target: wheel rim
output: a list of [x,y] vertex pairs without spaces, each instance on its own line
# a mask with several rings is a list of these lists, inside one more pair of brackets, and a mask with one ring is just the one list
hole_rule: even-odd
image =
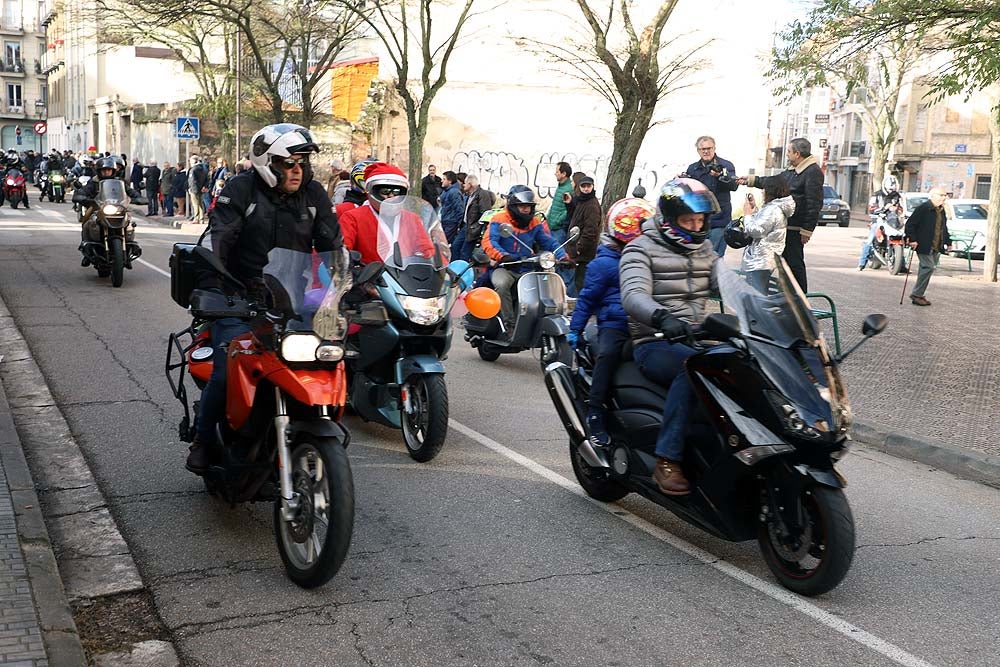
[[322,458],[313,446],[305,446],[300,451],[300,455],[292,463],[293,490],[299,501],[299,507],[294,518],[282,522],[282,537],[286,547],[286,554],[294,566],[299,569],[308,569],[316,563],[323,550],[330,522],[330,487],[326,469]]
[[403,424],[406,437],[405,441],[408,447],[415,450],[420,449],[426,441],[428,424],[428,400],[425,382],[419,381],[414,384],[406,385],[410,403],[413,408],[412,412],[403,411]]
[[798,579],[807,579],[815,574],[822,566],[825,560],[828,539],[827,528],[812,493],[806,490],[803,497],[801,510],[805,519],[801,534],[794,537],[783,537],[779,534],[775,521],[769,522],[767,529],[769,544],[777,565],[782,572],[791,578]]

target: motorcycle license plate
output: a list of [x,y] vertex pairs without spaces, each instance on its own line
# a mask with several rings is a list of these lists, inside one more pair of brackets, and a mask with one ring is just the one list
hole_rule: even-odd
[[825,214],[820,217],[823,219],[836,219],[838,215],[834,214]]

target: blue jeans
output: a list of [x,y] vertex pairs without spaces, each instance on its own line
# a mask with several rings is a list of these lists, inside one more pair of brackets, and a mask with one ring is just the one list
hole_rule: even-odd
[[863,267],[866,266],[874,239],[877,227],[873,224],[871,224],[867,238],[862,247],[861,254],[859,260],[859,267]]
[[763,294],[768,294],[768,282],[771,276],[772,270],[768,269],[766,270],[761,270],[747,271],[745,274],[745,278],[747,283]]
[[598,410],[604,410],[610,393],[610,387],[614,373],[619,364],[622,348],[629,337],[627,330],[610,327],[600,327],[598,331],[598,341],[595,361],[592,374],[590,390],[587,403],[591,411]]
[[[576,298],[578,293],[575,282],[575,267],[556,267],[556,273],[562,278],[566,288],[567,297]],[[567,239],[567,233],[565,228],[551,231],[551,237],[555,240],[557,245],[561,245],[565,243]]]
[[471,257],[471,251],[469,248],[466,236],[466,228],[464,224],[458,228],[451,246],[451,261],[455,261],[460,260],[469,261]]
[[214,350],[212,374],[201,395],[197,425],[197,438],[201,443],[208,444],[215,441],[216,426],[224,416],[226,400],[228,346],[232,339],[250,330],[249,324],[244,320],[230,317],[217,320],[211,324],[211,337]]
[[683,344],[661,341],[643,343],[635,348],[634,357],[640,370],[647,378],[664,387],[669,386],[664,406],[662,426],[657,439],[655,453],[659,457],[673,461],[682,461],[684,452],[684,436],[690,414],[694,406],[694,394],[683,363],[697,351]]
[[171,193],[165,193],[164,196],[163,202],[164,216],[174,216],[174,199]]
[[714,251],[721,257],[723,257],[728,246],[726,244],[724,235],[725,229],[724,227],[714,227],[710,229],[709,236],[709,240],[711,241]]

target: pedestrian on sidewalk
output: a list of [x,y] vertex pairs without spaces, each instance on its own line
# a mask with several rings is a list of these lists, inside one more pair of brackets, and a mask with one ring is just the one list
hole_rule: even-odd
[[172,192],[174,176],[176,175],[176,170],[169,161],[165,161],[164,166],[160,178],[160,190],[163,200],[164,217],[172,217],[174,214],[174,200]]
[[[551,235],[560,246],[566,242],[568,231],[567,227],[569,220],[567,208],[573,201],[573,171],[571,166],[568,162],[562,161],[557,163],[555,173],[557,187],[552,197],[552,202],[546,215],[546,219]],[[575,281],[575,268],[556,268],[557,273],[562,277],[567,289],[567,296],[576,298],[577,292]]]
[[598,244],[603,228],[604,218],[600,202],[596,196],[594,178],[585,175],[580,179],[579,186],[580,191],[569,226],[570,229],[579,228],[580,232],[576,241],[571,244],[570,256],[575,260],[576,264],[574,276],[574,283],[578,294],[583,289],[587,266],[590,261],[594,259],[598,248]]
[[159,211],[158,206],[159,202],[158,198],[160,190],[160,184],[161,172],[155,160],[152,160],[146,168],[144,174],[146,188],[145,192],[147,199],[147,216],[157,216]]
[[449,244],[453,241],[463,221],[464,207],[464,199],[462,195],[461,186],[455,172],[450,170],[443,173],[440,214],[441,225]]
[[[188,175],[186,169],[178,168],[175,173],[173,180],[171,193],[175,201],[178,215],[185,216],[186,212],[186,199],[188,183]],[[184,166],[180,162],[177,167]]]
[[931,302],[924,297],[924,295],[941,253],[950,251],[951,241],[948,230],[944,205],[947,196],[944,188],[936,187],[930,190],[929,195],[930,199],[916,207],[907,220],[905,227],[905,235],[911,248],[915,250],[919,261],[918,276],[910,296],[912,304],[920,306],[930,306]]
[[795,203],[789,192],[788,184],[782,179],[776,179],[768,182],[764,189],[764,206],[757,210],[752,194],[748,194],[743,206],[743,229],[750,242],[744,249],[741,268],[748,283],[763,294],[768,294],[768,284],[772,271],[776,265],[776,256],[781,253],[785,245],[786,233],[788,222],[795,210]]
[[440,208],[440,198],[442,191],[442,179],[436,173],[436,165],[431,164],[428,168],[428,174],[423,177],[421,181],[421,197],[437,210]]
[[732,219],[731,193],[739,188],[734,164],[716,154],[716,144],[714,138],[708,135],[699,137],[696,141],[696,148],[700,158],[697,162],[691,164],[679,177],[692,178],[701,182],[715,195],[721,210],[710,218],[710,239],[717,254],[724,256],[727,246],[724,235],[725,229]]
[[141,187],[143,171],[143,167],[139,158],[134,158],[130,176],[130,181],[133,189],[137,191],[141,191]]

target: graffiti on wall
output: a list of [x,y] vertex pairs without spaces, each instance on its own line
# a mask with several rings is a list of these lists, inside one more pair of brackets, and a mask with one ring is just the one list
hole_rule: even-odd
[[[555,176],[557,164],[564,161],[570,164],[574,172],[579,171],[595,178],[599,192],[606,177],[611,155],[578,154],[570,152],[553,151],[541,153],[532,161],[508,152],[473,149],[456,153],[451,160],[451,170],[478,176],[481,186],[496,193],[506,193],[512,185],[523,184],[531,186],[540,198],[550,199],[558,186]],[[635,165],[628,189],[630,193],[640,183],[646,189],[647,197],[653,196],[659,186],[683,171],[687,165],[670,163],[658,164],[653,162],[637,161]]]

